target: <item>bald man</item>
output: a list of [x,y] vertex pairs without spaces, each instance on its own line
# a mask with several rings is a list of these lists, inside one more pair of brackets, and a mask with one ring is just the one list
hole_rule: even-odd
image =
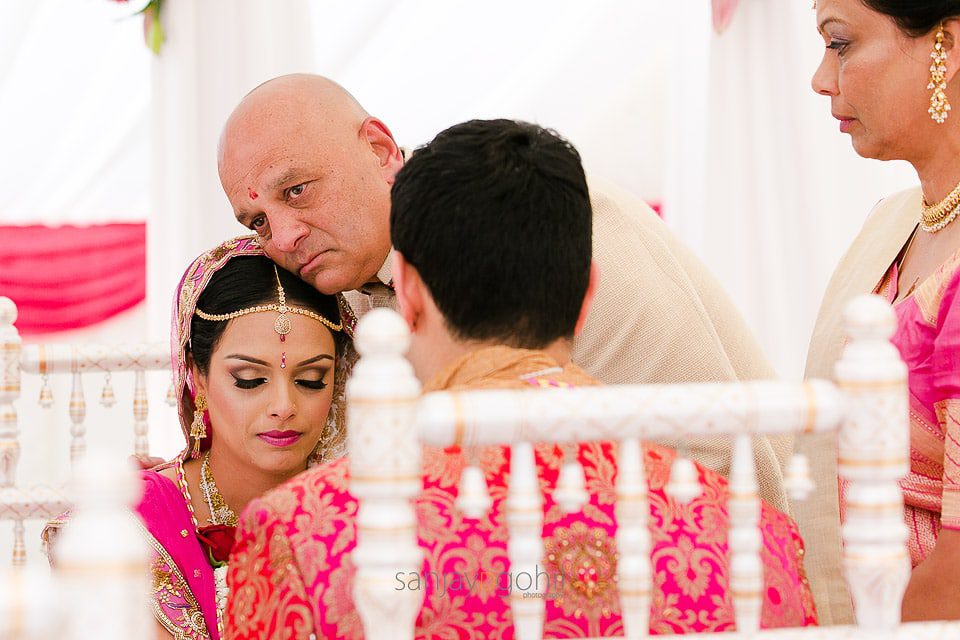
[[[221,183],[240,223],[259,234],[265,251],[274,261],[327,294],[345,292],[358,316],[378,306],[394,306],[389,227],[391,185],[405,158],[386,125],[371,115],[344,89],[329,79],[310,74],[278,77],[252,90],[231,114],[220,138],[218,164]],[[669,383],[769,379],[773,372],[748,328],[715,279],[644,202],[621,190],[590,179],[593,214],[593,253],[601,275],[595,303],[581,335],[573,342],[573,361],[604,383]],[[772,506],[787,512],[782,469],[793,445],[791,439],[756,439],[755,451],[761,494]],[[667,445],[688,445],[693,457],[722,474],[729,475],[730,449],[728,440],[712,438]]]

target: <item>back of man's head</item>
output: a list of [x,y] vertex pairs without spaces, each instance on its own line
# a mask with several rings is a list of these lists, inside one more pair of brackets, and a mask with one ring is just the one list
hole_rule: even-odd
[[553,132],[532,124],[503,120],[473,120],[445,130],[411,157],[398,174],[392,190],[391,239],[394,246],[416,269],[444,317],[450,333],[457,339],[500,343],[531,349],[543,348],[558,339],[572,337],[589,282],[591,259],[592,213],[586,181],[579,154],[571,144]]

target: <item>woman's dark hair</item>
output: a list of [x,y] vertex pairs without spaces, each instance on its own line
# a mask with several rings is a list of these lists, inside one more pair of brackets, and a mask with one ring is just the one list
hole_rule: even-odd
[[891,17],[903,32],[914,37],[918,37],[928,33],[944,21],[953,17],[960,16],[960,1],[956,0],[861,0],[867,7],[875,11]]
[[[321,294],[311,286],[283,269],[275,270],[274,263],[265,256],[239,256],[232,259],[214,274],[198,300],[197,307],[207,313],[216,315],[228,313],[258,305],[274,303],[278,301],[276,278],[278,273],[284,290],[287,304],[312,310],[335,324],[340,322],[339,306],[334,296]],[[191,336],[190,351],[195,363],[202,374],[207,375],[212,354],[229,321],[212,321],[203,319],[195,314],[191,321]],[[341,356],[345,337],[343,331],[332,332],[336,349],[336,356]]]

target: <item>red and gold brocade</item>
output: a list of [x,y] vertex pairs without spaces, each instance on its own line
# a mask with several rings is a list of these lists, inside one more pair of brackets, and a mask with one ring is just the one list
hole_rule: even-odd
[[[341,460],[313,469],[250,504],[241,519],[228,577],[231,593],[226,616],[226,638],[361,638],[361,623],[351,597],[353,568],[350,553],[355,545],[356,500],[348,493],[348,462]],[[509,477],[509,448],[490,447],[478,453],[494,505],[481,520],[466,518],[453,506],[465,458],[459,449],[425,450],[424,491],[416,504],[420,543],[427,554],[420,577],[398,575],[398,587],[425,589],[425,601],[417,622],[417,638],[508,638],[514,635],[507,591],[509,566],[506,550],[507,534],[501,511]],[[558,446],[537,446],[536,461],[544,497],[546,618],[545,638],[623,635],[614,573],[616,564],[614,503],[616,470],[616,444],[592,443],[579,446],[578,456],[585,473],[590,500],[581,512],[565,515],[551,498],[563,458]],[[643,445],[649,486],[654,573],[651,631],[661,633],[732,630],[734,624],[727,569],[727,480],[698,466],[703,493],[685,506],[667,497],[663,490],[675,452],[656,445]],[[792,520],[764,504],[762,514],[765,578],[762,627],[803,626],[816,622],[812,598],[802,570],[803,546]],[[576,386],[596,383],[574,365],[560,369],[544,353],[496,347],[469,355],[430,383],[428,390],[528,386],[519,376],[554,369],[539,378]]]

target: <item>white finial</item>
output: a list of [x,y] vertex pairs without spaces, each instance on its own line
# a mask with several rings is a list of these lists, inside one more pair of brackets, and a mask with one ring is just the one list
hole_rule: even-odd
[[376,355],[395,355],[399,356],[405,353],[409,347],[410,341],[409,332],[405,322],[399,314],[389,309],[383,308],[378,308],[367,313],[358,324],[355,339],[356,350],[363,356]]
[[17,318],[17,309],[15,303],[9,298],[0,296],[0,329],[4,326],[12,326]]
[[887,340],[893,335],[896,329],[896,317],[891,305],[877,295],[865,294],[856,297],[847,305],[843,313],[844,325],[851,339],[856,340],[872,339]]

